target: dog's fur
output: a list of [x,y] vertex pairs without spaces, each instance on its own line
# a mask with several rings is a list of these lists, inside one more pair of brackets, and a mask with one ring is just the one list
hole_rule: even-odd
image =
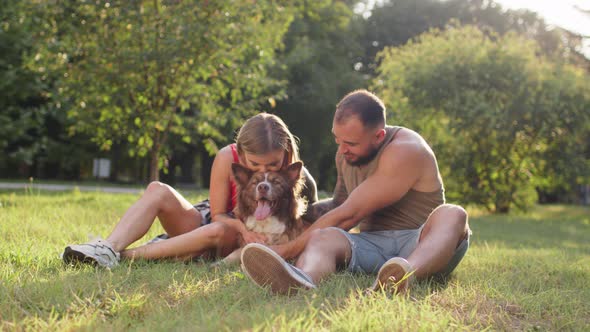
[[[237,163],[232,164],[232,170],[238,189],[237,205],[234,211],[237,217],[245,223],[246,228],[250,231],[266,235],[266,245],[272,245],[285,243],[299,235],[304,229],[303,223],[300,217],[305,210],[306,202],[300,195],[303,182],[301,172],[303,164],[299,161],[287,166],[284,170],[276,172],[253,172],[247,168]],[[241,247],[229,255],[222,261],[225,263],[238,262],[241,251]]]

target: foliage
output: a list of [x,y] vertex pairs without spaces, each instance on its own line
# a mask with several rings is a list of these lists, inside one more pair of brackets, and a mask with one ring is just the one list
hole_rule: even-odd
[[554,128],[550,131],[548,139],[549,143],[544,151],[538,155],[540,179],[537,183],[537,189],[545,202],[566,202],[575,203],[579,202],[579,187],[590,184],[590,89],[588,85],[588,74],[569,67],[556,69],[555,75],[560,78],[559,85],[559,103],[556,109],[559,117]]
[[38,66],[46,66],[61,75],[53,97],[61,99],[58,104],[75,122],[69,129],[73,132],[91,133],[94,141],[107,151],[116,142],[128,142],[130,155],[151,155],[151,179],[157,179],[159,169],[164,166],[163,152],[169,148],[168,136],[177,135],[188,143],[196,136],[207,137],[210,150],[215,151],[214,139],[223,139],[227,134],[223,129],[237,126],[246,116],[251,115],[266,94],[279,91],[281,82],[268,78],[266,69],[274,64],[274,50],[279,47],[292,16],[290,8],[273,1],[242,2],[194,1],[152,1],[98,2],[81,0],[39,2],[35,7],[42,19],[43,48],[38,55]]
[[[451,55],[447,62],[427,57],[420,75],[427,77],[436,64],[449,67],[431,75],[436,80],[467,77],[480,83],[469,85],[471,111],[461,108],[469,119],[473,112],[512,114],[494,125],[513,129],[513,135],[491,128],[482,131],[491,139],[516,137],[508,168],[522,169],[515,175],[500,171],[528,183],[513,193],[522,207],[538,193],[542,201],[577,201],[578,184],[588,184],[590,176],[588,100],[584,74],[561,63],[573,63],[587,71],[590,62],[579,54],[581,36],[550,27],[534,12],[505,10],[494,2],[482,0],[298,1],[165,1],[13,0],[4,2],[0,16],[0,144],[0,173],[4,178],[19,175],[50,178],[86,178],[92,156],[112,159],[111,180],[144,181],[169,168],[162,181],[194,181],[193,175],[201,171],[201,184],[209,183],[210,153],[233,139],[236,128],[253,112],[264,110],[281,116],[301,141],[301,156],[323,190],[334,188],[334,144],[329,133],[335,103],[349,91],[369,85],[378,74],[376,53],[389,46],[400,46],[432,28],[446,29],[451,20],[475,25],[482,31],[487,62],[480,60],[474,49],[464,58],[481,69],[474,71],[451,61],[464,61],[457,50],[433,50],[440,57]],[[439,161],[446,177],[449,198],[495,206],[479,183],[495,182],[496,175],[488,174],[489,179],[479,178],[486,172],[462,167],[484,161],[456,164],[439,150],[460,139],[447,134],[451,117],[437,111],[449,105],[408,104],[401,91],[386,91],[388,95],[402,94],[387,100],[394,122],[412,118],[408,108],[420,110],[408,124],[435,138]],[[500,43],[517,39],[511,32],[522,35],[523,54],[513,45],[501,50]],[[527,119],[512,127],[508,120],[529,115],[543,114],[537,122]],[[529,101],[524,109],[541,108],[534,112],[520,111],[518,98]],[[534,135],[529,127],[539,129],[539,144],[533,144]],[[375,3],[370,15],[362,10],[366,3]],[[395,59],[418,65],[411,52],[408,59]],[[498,52],[502,61],[491,61],[492,52]],[[526,89],[515,82],[521,80],[529,82]],[[458,155],[471,155],[471,151],[458,150]],[[539,53],[547,57],[534,64]],[[434,89],[429,80],[423,90]],[[536,40],[536,47],[524,40]],[[459,108],[454,115],[462,119]],[[495,155],[489,162],[500,161]],[[546,91],[556,89],[552,96]]]
[[45,67],[29,67],[29,59],[34,61],[36,44],[34,35],[40,30],[25,3],[10,1],[3,4],[0,21],[0,148],[4,152],[0,157],[0,168],[5,176],[46,176],[77,177],[81,169],[81,161],[87,158],[87,154],[94,151],[87,142],[88,138],[83,136],[68,137],[64,128],[68,120],[51,105],[49,96],[46,92],[54,80],[54,74],[47,72]]
[[279,54],[279,60],[286,69],[275,74],[288,80],[285,99],[279,100],[273,112],[282,117],[293,132],[301,138],[301,157],[315,177],[319,187],[332,191],[335,181],[336,171],[334,165],[335,144],[330,133],[335,105],[342,96],[353,89],[363,87],[364,82],[359,74],[354,68],[354,64],[358,59],[361,49],[357,41],[358,31],[350,8],[340,1],[324,0],[311,2],[304,1],[297,8],[297,15],[285,36],[285,50]]
[[361,41],[366,52],[363,61],[365,71],[373,73],[376,65],[374,56],[385,47],[402,45],[411,39],[433,28],[443,29],[449,22],[453,20],[466,24],[478,26],[482,31],[495,33],[503,35],[511,31],[516,32],[538,42],[544,54],[588,66],[588,61],[579,51],[581,44],[580,38],[566,31],[548,26],[543,19],[533,12],[525,10],[506,10],[493,1],[477,0],[451,0],[447,1],[427,0],[394,0],[378,2],[363,25],[364,31]]
[[587,109],[590,99],[587,73],[564,64],[550,62],[540,55],[535,43],[511,33],[490,38],[473,26],[453,26],[443,32],[434,30],[401,47],[387,49],[380,54],[379,74],[375,82],[375,89],[393,109],[398,121],[420,131],[433,146],[440,162],[449,196],[460,201],[481,204],[497,212],[507,212],[511,207],[526,208],[535,201],[534,189],[540,178],[540,157],[557,142],[551,136],[567,137],[571,132],[568,128],[588,121]]
[[18,140],[25,140],[28,131],[38,127],[33,110],[34,99],[40,99],[40,84],[35,74],[23,67],[23,53],[29,52],[32,47],[32,41],[27,32],[29,28],[22,19],[22,10],[18,4],[10,3],[2,9],[0,20],[1,24],[0,33],[0,149],[7,152],[2,157],[2,163],[6,163],[10,159],[17,159],[32,164],[32,154],[37,150],[35,147],[27,148],[27,144],[23,144]]

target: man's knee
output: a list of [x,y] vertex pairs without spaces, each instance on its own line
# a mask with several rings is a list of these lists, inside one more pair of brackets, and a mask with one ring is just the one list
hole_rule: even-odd
[[321,247],[332,241],[336,236],[339,231],[335,229],[331,228],[325,228],[323,229],[317,229],[312,231],[308,242],[308,246]]
[[436,208],[429,217],[423,233],[421,236],[422,237],[432,229],[442,227],[449,230],[451,229],[459,235],[461,239],[465,237],[469,231],[468,220],[468,214],[464,208],[458,205],[450,204],[445,204]]
[[338,229],[330,227],[331,228],[318,229],[314,230],[311,234],[305,250],[309,252],[321,252],[325,254],[331,253],[340,256],[340,254],[344,255],[348,251],[350,251],[350,246],[346,237]]
[[303,252],[297,261],[297,266],[301,268],[303,267],[305,262],[313,261],[314,262],[321,261],[329,264],[334,263],[336,266],[344,263],[350,256],[351,249],[349,241],[341,231],[336,228],[330,227],[331,228],[317,229],[311,232],[310,237]]
[[455,225],[459,228],[465,228],[467,224],[468,220],[468,215],[465,209],[459,205],[449,204],[443,204],[435,209],[432,213],[429,219],[438,220],[443,220],[448,223],[451,223]]

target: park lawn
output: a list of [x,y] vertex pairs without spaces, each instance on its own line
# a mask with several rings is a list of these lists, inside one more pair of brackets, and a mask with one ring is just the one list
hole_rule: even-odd
[[[420,330],[587,330],[590,321],[590,208],[568,206],[538,206],[525,214],[491,215],[471,209],[472,245],[463,262],[446,283],[419,282],[407,296],[394,297],[380,292],[363,296],[361,291],[372,283],[372,277],[340,273],[323,282],[317,290],[303,292],[291,297],[270,295],[247,280],[237,267],[214,269],[205,263],[126,261],[113,270],[98,268],[65,266],[58,256],[67,244],[85,241],[92,235],[106,236],[115,222],[138,196],[129,194],[83,193],[75,190],[70,192],[50,193],[36,191],[0,192],[0,330],[265,330],[296,330],[397,331]],[[191,202],[203,198],[207,192],[193,193],[187,195]],[[153,237],[162,230],[158,224],[143,240]]]

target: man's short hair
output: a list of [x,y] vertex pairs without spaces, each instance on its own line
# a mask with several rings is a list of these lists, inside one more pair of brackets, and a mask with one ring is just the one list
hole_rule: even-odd
[[366,128],[372,128],[384,127],[386,122],[386,116],[385,107],[382,101],[375,95],[367,90],[361,89],[349,93],[337,104],[335,116],[334,118],[336,122],[341,123],[355,115]]

